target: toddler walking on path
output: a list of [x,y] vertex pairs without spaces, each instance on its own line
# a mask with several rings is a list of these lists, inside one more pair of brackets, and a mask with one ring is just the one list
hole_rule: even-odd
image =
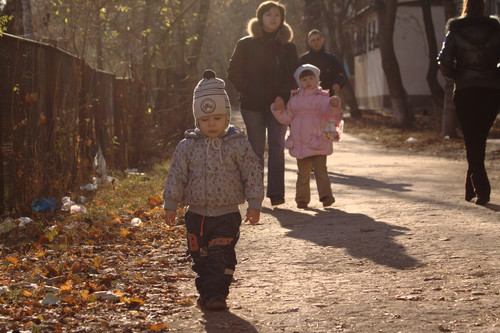
[[282,97],[277,97],[271,108],[272,113],[280,123],[290,125],[290,134],[286,141],[285,146],[289,151],[290,155],[297,159],[298,175],[296,186],[296,202],[298,208],[307,208],[310,201],[310,173],[313,168],[316,181],[319,197],[324,207],[331,206],[335,201],[332,192],[326,164],[328,155],[333,154],[333,146],[331,141],[325,139],[322,134],[322,119],[326,116],[341,117],[340,100],[337,96],[330,97],[328,90],[323,90],[319,85],[320,69],[307,63],[298,67],[294,74],[294,76],[300,89],[291,91],[291,97],[286,106]]
[[200,296],[197,303],[202,309],[213,310],[222,310],[227,308],[226,302],[236,263],[235,246],[239,238],[239,230],[242,220],[239,210],[239,204],[249,201],[245,221],[255,224],[259,221],[262,202],[264,197],[262,168],[259,160],[244,133],[230,124],[230,107],[223,80],[216,78],[214,71],[206,70],[203,77],[194,90],[193,107],[196,129],[185,131],[185,138],[177,145],[170,167],[163,194],[166,224],[174,225],[177,207],[180,202],[189,206],[185,215],[188,249],[193,260],[192,269],[197,273],[195,284]]

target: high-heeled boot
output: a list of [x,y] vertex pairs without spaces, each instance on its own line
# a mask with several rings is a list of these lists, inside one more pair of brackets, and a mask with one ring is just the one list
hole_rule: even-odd
[[490,185],[486,172],[482,173],[471,174],[472,183],[477,197],[475,204],[478,205],[484,205],[490,201],[491,186]]
[[467,201],[471,201],[476,195],[473,184],[472,185],[471,173],[468,171],[467,171],[465,183],[465,200]]

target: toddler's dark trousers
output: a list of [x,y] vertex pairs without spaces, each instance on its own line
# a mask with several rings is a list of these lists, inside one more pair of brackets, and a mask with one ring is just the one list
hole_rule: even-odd
[[466,150],[468,165],[466,184],[472,180],[477,195],[489,197],[491,189],[485,168],[484,162],[485,158],[486,140],[489,132],[496,118],[500,105],[500,89],[496,89],[479,87],[471,87],[457,90],[454,95],[454,104],[458,119],[463,133]]
[[225,299],[229,293],[229,287],[232,281],[236,263],[235,245],[239,239],[239,230],[242,219],[240,213],[230,213],[225,215],[214,217],[202,216],[188,211],[185,216],[187,234],[188,250],[193,260],[192,268],[197,274],[195,281],[196,287],[202,299],[207,300],[213,297],[221,297]]

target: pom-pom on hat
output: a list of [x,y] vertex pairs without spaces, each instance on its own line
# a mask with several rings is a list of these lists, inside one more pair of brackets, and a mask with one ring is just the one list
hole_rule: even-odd
[[205,116],[219,114],[227,116],[226,128],[229,125],[230,121],[231,110],[228,96],[225,90],[225,82],[221,79],[216,77],[216,73],[210,69],[206,69],[203,74],[202,79],[198,83],[193,92],[193,113],[195,120],[195,125],[199,118]]

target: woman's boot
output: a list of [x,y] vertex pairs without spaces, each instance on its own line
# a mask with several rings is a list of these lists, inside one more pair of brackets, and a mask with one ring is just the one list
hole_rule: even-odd
[[476,196],[477,194],[477,199],[475,203],[478,205],[484,205],[490,201],[490,196],[491,188],[486,172],[482,173],[471,174],[472,183],[475,190]]
[[476,195],[473,184],[472,183],[471,174],[468,170],[467,173],[465,183],[465,200],[467,201],[471,201]]

